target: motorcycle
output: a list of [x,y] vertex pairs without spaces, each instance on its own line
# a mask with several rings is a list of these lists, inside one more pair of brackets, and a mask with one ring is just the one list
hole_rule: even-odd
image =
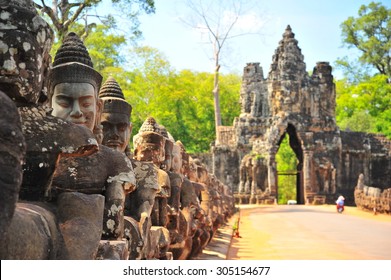
[[344,205],[342,204],[337,204],[337,211],[338,213],[342,213],[344,210]]
[[341,195],[340,195],[337,200],[336,203],[337,211],[338,213],[342,213],[344,210],[344,206],[345,198]]

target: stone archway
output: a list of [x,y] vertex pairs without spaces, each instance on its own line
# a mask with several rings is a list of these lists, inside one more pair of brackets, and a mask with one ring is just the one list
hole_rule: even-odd
[[[303,175],[302,177],[303,171],[303,150],[302,145],[298,137],[295,126],[289,123],[285,131],[280,138],[277,144],[277,148],[281,145],[281,143],[288,133],[289,137],[289,145],[295,154],[296,158],[298,162],[295,170],[287,172],[280,173],[277,168],[275,169],[276,173],[277,182],[276,187],[276,195],[278,198],[279,190],[279,178],[281,175],[286,176],[295,176],[295,192],[296,196],[295,199],[298,204],[305,204],[304,192]],[[278,148],[277,150],[278,153]]]

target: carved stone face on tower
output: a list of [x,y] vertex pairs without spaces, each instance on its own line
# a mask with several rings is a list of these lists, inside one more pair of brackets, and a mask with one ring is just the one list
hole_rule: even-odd
[[31,0],[12,0],[10,1],[1,1],[0,32],[0,90],[6,92],[9,97],[20,104],[32,103],[35,104],[46,99],[46,93],[42,91],[42,86],[44,82],[50,60],[49,52],[52,44],[52,31],[49,26],[36,12]]
[[129,143],[132,130],[132,126],[130,122],[131,113],[132,109],[131,105],[127,103],[120,87],[114,78],[110,77],[102,86],[99,95],[103,102],[103,109],[101,117],[101,123],[103,126],[103,139],[102,144],[107,146],[120,152],[125,152],[126,148]]

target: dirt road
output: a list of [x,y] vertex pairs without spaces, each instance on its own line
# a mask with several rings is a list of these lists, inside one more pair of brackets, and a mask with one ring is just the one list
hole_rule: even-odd
[[242,206],[240,212],[240,224],[239,231],[241,238],[233,238],[227,254],[227,259],[255,260],[253,259],[284,260],[370,260],[391,259],[391,216],[381,215],[375,216],[371,213],[364,212],[353,207],[347,207],[343,214],[336,213],[334,206],[275,205],[271,206]]

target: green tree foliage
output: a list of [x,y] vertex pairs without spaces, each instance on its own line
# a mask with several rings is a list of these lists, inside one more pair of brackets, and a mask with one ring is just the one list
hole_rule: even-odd
[[[371,2],[369,5],[362,5],[358,12],[358,17],[350,17],[341,24],[343,42],[350,48],[355,48],[360,52],[359,61],[362,65],[369,65],[373,67],[381,74],[387,75],[390,80],[391,76],[391,9],[389,9],[380,3]],[[336,62],[340,65],[340,66],[354,72],[357,68],[350,66],[351,63],[345,58]]]
[[95,69],[100,72],[104,72],[104,69],[108,67],[119,67],[126,59],[122,56],[120,51],[126,44],[126,40],[124,35],[118,35],[111,33],[108,27],[102,25],[98,25],[94,30],[84,41],[84,43],[90,54],[92,60],[94,64]]
[[[293,171],[293,172],[297,171],[297,157],[292,149],[289,144],[289,136],[286,132],[285,136],[280,145],[278,151],[276,155],[277,169],[279,172],[284,171],[286,172]],[[288,175],[278,175],[278,204],[286,204],[288,200],[296,200],[296,176]]]
[[240,112],[239,96],[241,83],[241,79],[242,79],[239,75],[235,74],[224,74],[226,75],[221,75],[220,80],[221,84],[220,85],[220,89],[221,94],[220,96],[221,114],[222,126],[232,126],[234,118],[239,116]]
[[337,123],[341,129],[346,130],[379,133],[383,134],[391,138],[391,84],[388,83],[388,77],[385,75],[376,75],[357,84],[348,83],[347,80],[340,80],[336,82],[337,98],[336,117]]
[[[177,72],[173,70],[165,57],[155,49],[148,47],[136,47],[132,52],[132,65],[129,72],[113,75],[119,82],[129,103],[133,106],[132,121],[134,126],[133,135],[137,133],[141,125],[148,116],[152,116],[161,124],[165,126],[175,139],[183,142],[189,152],[197,152],[208,151],[210,145],[214,140],[215,134],[213,97],[210,93],[210,87],[214,74],[193,72],[188,70]],[[237,104],[239,99],[240,77],[230,73],[230,75],[221,75],[222,89],[223,118],[227,125],[232,125],[233,118],[239,115],[240,108]]]

